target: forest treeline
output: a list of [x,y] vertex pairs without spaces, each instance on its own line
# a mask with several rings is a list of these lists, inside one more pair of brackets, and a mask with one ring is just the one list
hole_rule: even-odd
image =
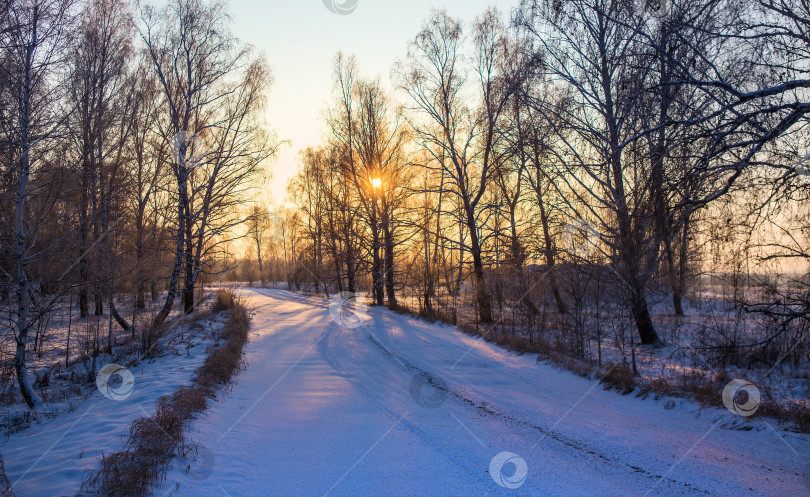
[[[466,309],[480,330],[520,325],[529,338],[553,320],[583,347],[583,341],[606,331],[598,313],[626,315],[634,331],[629,343],[659,345],[662,341],[651,307],[660,304],[673,317],[687,314],[689,297],[711,289],[707,275],[721,275],[733,289],[729,299],[740,314],[756,315],[763,327],[760,337],[733,342],[774,364],[786,358],[807,362],[808,280],[807,172],[810,50],[810,4],[796,0],[714,0],[650,2],[622,0],[524,0],[507,13],[492,7],[467,24],[443,10],[434,11],[408,45],[407,56],[394,62],[390,84],[362,75],[356,58],[339,53],[334,60],[333,98],[325,114],[328,135],[322,144],[301,153],[301,170],[288,187],[295,206],[279,219],[263,221],[277,232],[268,272],[271,279],[323,291],[368,292],[374,305],[405,306],[423,315],[457,321]],[[254,240],[261,240],[259,224],[253,223]]]
[[[28,378],[27,360],[54,310],[66,302],[75,308],[78,319],[107,314],[110,326],[96,326],[95,335],[76,355],[110,352],[121,330],[148,351],[174,305],[180,301],[185,314],[194,310],[200,282],[212,271],[233,228],[244,220],[246,195],[274,151],[275,142],[263,123],[266,94],[271,80],[267,61],[233,36],[224,3],[214,0],[172,0],[160,8],[117,0],[7,0],[0,5],[0,159],[2,166],[0,197],[0,282],[3,338],[12,341],[13,364],[22,397],[32,409],[42,402]],[[133,295],[134,313],[125,315],[115,306],[121,294]],[[69,328],[66,342],[60,337],[67,364],[71,345]],[[155,311],[146,313],[147,301]]]

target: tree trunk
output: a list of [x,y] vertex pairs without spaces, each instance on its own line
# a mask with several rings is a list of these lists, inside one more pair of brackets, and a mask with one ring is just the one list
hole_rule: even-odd
[[674,289],[672,293],[673,301],[673,305],[676,316],[685,316],[682,303],[682,296],[679,290]]
[[[395,295],[394,250],[393,234],[387,212],[383,212],[382,226],[384,238],[384,251],[385,273],[385,288],[387,296],[387,302],[389,307],[393,309],[397,307],[397,300]],[[384,206],[384,211],[388,210]]]
[[347,283],[348,291],[352,293],[356,293],[356,266],[353,259],[353,253],[350,252],[347,257],[346,263],[347,269]]
[[[93,293],[94,303],[94,316],[103,316],[103,301],[105,293],[102,282],[104,270],[101,259],[98,255],[98,251],[94,250],[96,257],[94,266],[95,272]],[[93,217],[93,245],[99,242],[101,235],[98,216],[99,210],[97,190],[98,186],[95,171],[92,167],[96,164],[95,151],[91,156],[91,198]],[[94,148],[91,141],[91,148]]]
[[135,307],[141,310],[145,309],[145,283],[143,277],[143,272],[139,269],[136,273],[136,292]]
[[191,207],[187,195],[184,202],[185,220],[185,238],[184,271],[184,286],[182,296],[183,310],[184,314],[191,314],[194,310],[194,298],[195,276],[194,271],[195,265],[194,252],[193,254],[194,244],[192,238],[192,234],[193,228],[191,218]]
[[178,201],[178,225],[176,235],[176,245],[175,260],[167,291],[167,295],[162,308],[155,317],[151,326],[152,330],[158,328],[165,320],[171,311],[173,305],[180,273],[181,271],[184,252],[185,212],[184,200],[186,197],[186,173],[181,164],[181,169],[178,173],[178,186],[179,190]]
[[88,207],[87,190],[89,183],[87,177],[87,164],[83,165],[82,182],[81,204],[79,219],[80,244],[79,249],[79,291],[78,302],[80,314],[80,318],[86,318],[89,314],[88,291],[88,261],[86,256],[88,232],[88,215],[87,211]]
[[487,290],[483,265],[480,242],[478,236],[476,224],[472,210],[469,207],[464,210],[467,216],[467,227],[470,233],[470,249],[473,260],[473,271],[475,288],[476,302],[480,322],[483,324],[493,323],[491,298]]
[[[543,233],[544,244],[543,251],[548,272],[548,275],[553,297],[559,313],[564,314],[568,314],[568,308],[565,302],[562,298],[557,278],[555,252],[549,226],[549,222],[547,214],[540,184],[540,179],[538,176],[535,191],[538,203]],[[535,155],[536,160],[539,161],[539,157]]]
[[94,315],[99,316],[103,316],[104,312],[103,311],[103,298],[101,286],[100,282],[97,282],[94,294]]
[[678,267],[675,262],[671,239],[668,237],[664,240],[665,244],[665,253],[667,264],[666,264],[670,289],[672,296],[674,312],[678,316],[683,316],[684,313],[682,305],[681,296],[678,286],[679,286]]
[[136,296],[135,307],[138,309],[145,309],[145,278],[143,265],[143,261],[145,253],[144,246],[144,238],[143,215],[142,209],[139,208],[136,220],[135,249],[135,254],[136,258],[135,263],[135,278]]
[[605,61],[606,54],[601,53],[601,82],[606,95],[605,105],[607,112],[605,117],[611,149],[609,160],[608,178],[611,184],[616,220],[618,227],[618,254],[623,266],[626,282],[630,287],[630,307],[642,344],[660,344],[649,313],[639,268],[644,250],[634,231],[625,189],[625,180],[622,168],[622,150],[620,146],[618,119],[614,116],[614,107],[612,98],[612,80]]
[[690,212],[684,213],[684,219],[681,234],[681,242],[679,248],[678,266],[677,277],[676,290],[673,294],[673,298],[677,298],[677,303],[681,311],[679,315],[683,315],[682,299],[686,288],[686,280],[688,268],[689,242]]
[[383,305],[383,284],[381,274],[381,263],[379,241],[379,234],[375,228],[373,236],[374,244],[373,250],[372,273],[372,294],[375,305]]
[[26,350],[28,334],[31,325],[28,314],[29,308],[29,291],[27,246],[29,241],[24,224],[25,206],[28,194],[27,190],[30,172],[30,143],[29,132],[30,120],[31,76],[34,50],[37,44],[37,29],[38,7],[35,3],[32,26],[33,40],[26,47],[24,67],[24,81],[22,99],[21,134],[21,155],[18,168],[17,189],[15,211],[15,260],[17,284],[16,288],[17,306],[16,327],[17,334],[14,366],[21,394],[29,408],[35,408],[42,402],[30,384],[26,364]]
[[382,273],[382,263],[380,255],[380,250],[381,246],[379,228],[377,218],[377,200],[373,199],[373,209],[370,221],[371,222],[372,240],[372,295],[375,305],[383,305],[384,301]]
[[656,345],[661,342],[655,330],[649,311],[646,299],[639,285],[635,284],[635,290],[631,296],[631,306],[632,314],[640,336],[642,344],[649,345]]
[[263,289],[266,285],[265,278],[263,268],[263,264],[261,252],[261,245],[260,241],[257,241],[257,255],[259,272],[260,276],[261,286]]

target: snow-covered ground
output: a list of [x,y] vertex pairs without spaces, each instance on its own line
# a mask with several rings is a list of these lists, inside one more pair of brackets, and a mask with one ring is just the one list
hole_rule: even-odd
[[[8,437],[0,436],[0,450],[13,491],[18,497],[35,496],[49,497],[75,494],[79,491],[84,474],[88,471],[98,469],[101,455],[120,450],[134,419],[155,414],[155,402],[160,396],[172,393],[178,386],[188,383],[194,372],[204,362],[207,348],[215,343],[215,336],[226,318],[216,315],[196,321],[187,318],[171,325],[171,331],[161,339],[158,358],[142,361],[129,368],[134,381],[130,389],[123,383],[111,383],[107,398],[95,385],[84,387],[91,390],[66,402],[47,404],[44,409],[47,413],[29,427]],[[109,356],[102,356],[99,366],[109,361]],[[68,406],[71,412],[62,412]]]
[[[596,382],[509,352],[450,328],[373,307],[359,327],[341,326],[330,314],[328,300],[275,290],[243,290],[255,312],[250,341],[246,348],[247,369],[240,374],[230,393],[223,395],[189,427],[188,439],[199,444],[196,456],[176,461],[156,495],[225,496],[281,495],[286,496],[531,496],[797,496],[810,494],[810,436],[781,431],[773,421],[757,418],[746,420],[722,409],[702,409],[690,401],[642,399],[605,390]],[[22,464],[0,447],[15,477]],[[71,421],[84,423],[81,409]],[[37,448],[46,448],[50,442],[39,442]]]

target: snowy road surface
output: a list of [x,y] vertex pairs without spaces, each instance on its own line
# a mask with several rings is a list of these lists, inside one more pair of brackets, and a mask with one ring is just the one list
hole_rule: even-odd
[[267,496],[492,496],[496,495],[545,496],[808,496],[810,442],[807,436],[771,430],[762,420],[751,420],[750,431],[729,429],[740,424],[728,410],[702,410],[688,402],[665,409],[665,401],[644,400],[603,390],[595,382],[505,351],[451,329],[374,307],[363,325],[351,330],[331,319],[327,300],[274,290],[244,290],[254,310],[251,341],[246,348],[247,369],[239,375],[237,383],[190,426],[189,439],[200,443],[195,461],[177,462],[156,495]]

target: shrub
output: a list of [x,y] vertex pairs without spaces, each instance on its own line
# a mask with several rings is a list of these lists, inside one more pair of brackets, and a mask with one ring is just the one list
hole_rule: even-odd
[[619,364],[605,364],[605,372],[600,379],[600,382],[604,384],[606,388],[612,388],[624,394],[628,394],[634,390],[636,386],[636,377],[633,371],[627,366]]
[[212,311],[217,312],[225,310],[232,309],[236,304],[237,297],[232,290],[228,289],[219,289],[216,293],[216,299],[212,307]]

